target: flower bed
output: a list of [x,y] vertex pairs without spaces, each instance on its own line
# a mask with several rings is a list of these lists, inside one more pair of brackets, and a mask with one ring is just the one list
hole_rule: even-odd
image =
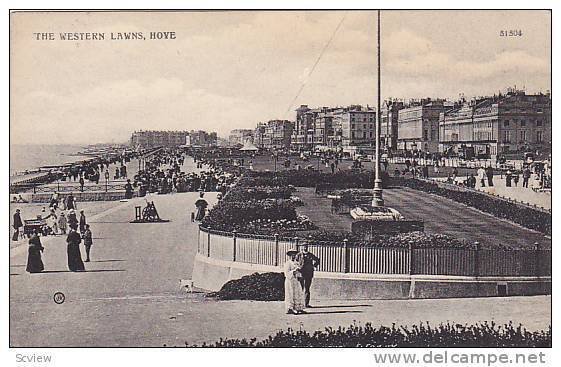
[[205,227],[225,231],[236,231],[249,234],[272,234],[276,233],[283,234],[292,233],[295,231],[312,230],[317,228],[307,217],[296,213],[295,204],[289,200],[279,200],[269,199],[265,200],[235,201],[229,201],[229,195],[226,199],[220,202],[210,210],[208,215],[204,218],[202,223]]
[[302,330],[298,331],[289,328],[259,341],[255,339],[222,339],[210,344],[203,343],[201,347],[358,347],[419,347],[423,348],[462,347],[492,347],[497,348],[528,347],[551,348],[551,327],[545,330],[531,332],[520,326],[515,326],[511,323],[499,326],[493,322],[489,323],[485,322],[473,325],[465,324],[453,324],[449,323],[432,326],[428,323],[423,323],[410,327],[393,325],[389,327],[382,326],[378,328],[367,322],[364,326],[354,324],[348,327],[329,328],[311,333]]
[[235,201],[240,202],[248,200],[280,199],[289,199],[294,189],[287,186],[281,187],[260,186],[252,187],[246,187],[236,186],[229,191],[228,196],[228,201]]
[[423,181],[412,178],[398,178],[394,177],[391,182],[392,184],[406,187],[444,197],[469,206],[493,215],[496,217],[509,220],[528,228],[538,231],[547,235],[551,235],[552,231],[552,221],[551,214],[498,199],[476,192],[467,190],[463,191],[450,189],[438,186],[436,183]]
[[222,300],[247,300],[270,301],[280,301],[284,300],[284,274],[272,272],[266,273],[255,273],[251,275],[244,276],[240,279],[232,280],[223,285],[220,291],[207,294],[206,297],[213,297]]
[[392,235],[386,234],[381,234],[367,240],[360,236],[351,232],[342,232],[318,231],[310,234],[306,240],[313,242],[333,242],[341,243],[347,238],[348,244],[353,246],[374,247],[388,247],[407,248],[411,245],[415,248],[461,248],[466,249],[475,248],[474,244],[445,235],[439,234],[429,234],[422,232],[415,232],[396,234]]

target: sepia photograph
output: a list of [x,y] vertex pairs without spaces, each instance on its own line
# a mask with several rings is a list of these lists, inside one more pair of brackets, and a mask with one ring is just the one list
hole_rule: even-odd
[[[9,10],[9,224],[9,348],[33,348],[165,348],[169,347],[268,348],[475,348],[478,357],[482,348],[552,348],[552,10],[407,10],[401,9],[337,10]],[[544,363],[543,352],[518,353],[512,364]],[[448,363],[490,366],[496,356],[477,361],[469,352]],[[376,365],[399,364],[382,351],[369,358]],[[420,353],[402,363],[429,363]],[[19,353],[20,366],[40,361]]]

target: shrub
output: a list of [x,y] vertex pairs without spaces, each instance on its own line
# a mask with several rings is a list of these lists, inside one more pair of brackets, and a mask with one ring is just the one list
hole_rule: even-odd
[[269,301],[280,301],[284,300],[284,274],[272,272],[266,273],[255,273],[251,275],[244,276],[240,279],[232,280],[223,285],[220,291],[207,294],[207,297],[214,297],[221,300],[246,300]]
[[393,325],[391,327],[381,326],[377,328],[368,322],[363,326],[354,324],[348,327],[326,328],[322,331],[316,331],[312,333],[303,330],[297,331],[289,328],[259,341],[255,339],[232,339],[222,338],[216,342],[208,344],[204,343],[201,347],[269,347],[273,348],[286,347],[419,347],[423,348],[446,347],[487,347],[496,348],[529,347],[550,348],[552,344],[551,339],[551,326],[546,330],[530,332],[520,325],[515,326],[511,323],[499,326],[493,322],[476,323],[475,325],[446,323],[433,327],[428,322],[410,327]]

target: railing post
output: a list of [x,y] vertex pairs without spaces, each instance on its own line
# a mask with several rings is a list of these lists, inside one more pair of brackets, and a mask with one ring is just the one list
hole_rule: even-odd
[[211,237],[210,232],[210,228],[211,227],[207,228],[207,234],[208,238],[207,245],[207,257],[210,257],[211,247],[210,241]]
[[274,257],[274,266],[278,266],[279,264],[279,234],[277,233],[275,233],[274,238],[275,238]]
[[237,232],[235,229],[233,232],[233,251],[232,258],[235,263],[236,260],[236,254],[237,236]]
[[475,251],[474,256],[474,270],[473,272],[475,277],[478,277],[480,274],[479,259],[480,261],[480,251],[479,253],[480,247],[480,243],[478,242],[474,242],[474,247]]
[[349,254],[348,243],[348,239],[344,239],[343,242],[343,267],[344,273],[349,273],[349,267],[350,269],[349,262]]
[[201,235],[201,231],[200,227],[198,227],[198,231],[197,246],[197,253],[201,253],[200,239]]
[[535,257],[535,267],[536,265],[535,273],[536,277],[540,277],[540,244],[537,242],[534,243]]
[[413,275],[414,273],[414,264],[413,247],[413,243],[411,242],[410,241],[408,246],[409,262],[409,275]]

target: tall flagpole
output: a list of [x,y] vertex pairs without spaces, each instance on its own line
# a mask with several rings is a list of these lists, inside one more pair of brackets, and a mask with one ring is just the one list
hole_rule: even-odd
[[381,42],[380,31],[380,9],[377,12],[377,85],[377,100],[376,123],[376,127],[375,131],[376,135],[375,155],[375,171],[374,192],[372,206],[379,207],[384,206],[384,201],[383,201],[380,172],[380,139],[381,131],[380,133],[381,123],[381,67],[380,46]]

